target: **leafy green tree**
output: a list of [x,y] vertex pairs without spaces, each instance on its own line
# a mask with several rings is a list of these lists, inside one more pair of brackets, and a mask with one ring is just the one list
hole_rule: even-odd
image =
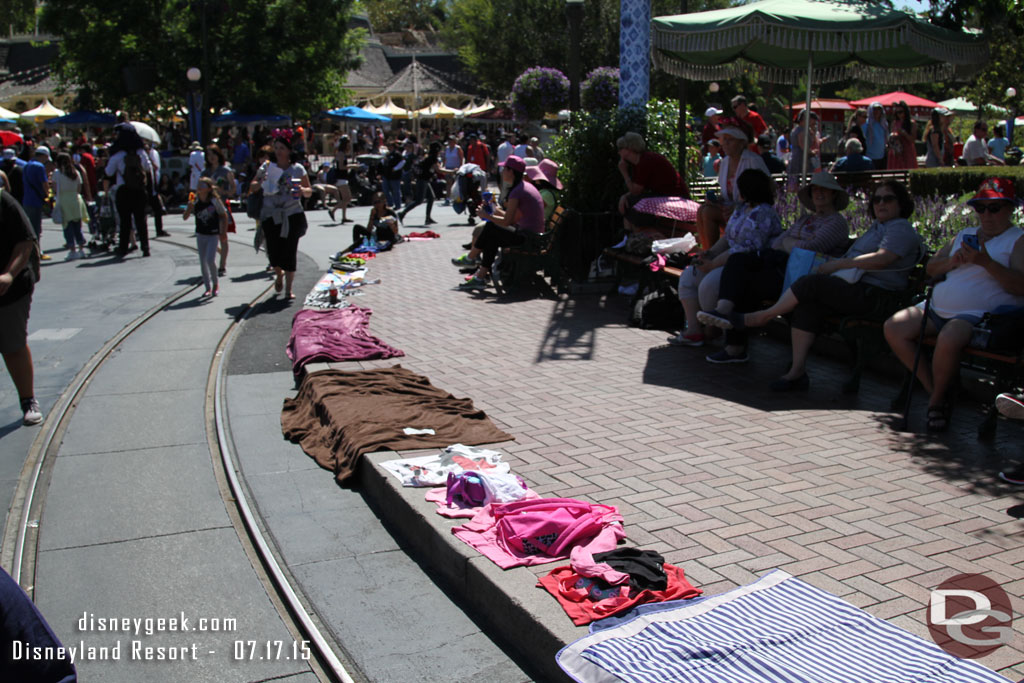
[[0,17],[4,17],[1,29],[6,33],[10,27],[16,33],[25,33],[32,32],[35,27],[36,5],[35,0],[0,0]]
[[189,67],[201,68],[205,107],[253,112],[306,115],[323,108],[344,103],[344,72],[355,67],[362,33],[346,31],[352,0],[155,0],[121,3],[114,12],[103,0],[52,0],[44,5],[43,24],[46,30],[62,37],[56,69],[61,81],[82,87],[84,102],[141,113],[167,105],[180,106],[188,87],[185,75]]
[[362,0],[375,32],[385,32],[398,31],[409,28],[422,29],[430,27],[436,29],[440,29],[446,18],[445,2],[441,0]]

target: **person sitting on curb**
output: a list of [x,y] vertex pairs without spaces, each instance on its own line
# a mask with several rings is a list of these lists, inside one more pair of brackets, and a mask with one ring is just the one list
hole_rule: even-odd
[[874,221],[871,227],[852,244],[842,258],[823,263],[815,273],[801,277],[769,308],[746,314],[734,313],[715,319],[716,325],[725,329],[741,329],[764,326],[777,317],[792,312],[791,327],[792,361],[790,369],[770,386],[771,390],[782,392],[809,389],[809,378],[806,372],[806,361],[817,334],[822,330],[826,318],[831,315],[863,315],[875,308],[879,290],[902,291],[908,286],[910,272],[919,259],[923,247],[920,237],[908,220],[914,210],[914,203],[906,187],[897,181],[884,181],[875,188],[868,210]]
[[[923,358],[918,367],[917,377],[930,396],[927,415],[927,427],[929,432],[945,432],[949,426],[951,406],[947,393],[958,371],[962,350],[971,343],[975,325],[987,314],[1001,307],[1024,308],[1024,231],[1013,224],[1013,211],[1019,204],[1012,181],[993,177],[984,182],[969,203],[977,212],[980,226],[963,230],[928,260],[927,272],[930,277],[946,276],[934,288],[924,330],[925,336],[936,336],[936,342],[931,367]],[[885,322],[885,337],[897,357],[909,369],[913,368],[924,311],[923,303],[898,312]]]
[[486,288],[493,264],[499,248],[523,243],[526,238],[524,233],[542,234],[545,228],[543,199],[535,186],[524,180],[526,165],[522,158],[512,155],[507,158],[502,168],[502,179],[510,189],[504,209],[496,207],[493,214],[489,214],[487,204],[478,208],[477,216],[486,221],[468,256],[468,261],[479,262],[479,268],[473,276],[457,287],[462,290],[478,290]]
[[[723,318],[736,310],[746,311],[755,309],[765,300],[777,300],[782,292],[790,252],[797,247],[830,256],[840,256],[847,246],[849,229],[846,219],[840,212],[849,203],[849,196],[832,175],[826,172],[818,172],[798,193],[799,200],[807,210],[789,229],[775,238],[769,249],[732,254],[722,269],[718,300],[712,311],[703,310],[697,314],[697,320],[705,325],[716,325],[716,318]],[[706,361],[714,363],[739,363],[747,361],[747,335],[741,331],[731,329],[726,331],[725,349],[707,356]]]
[[387,197],[383,192],[377,191],[372,198],[373,203],[366,226],[359,224],[354,225],[352,232],[352,245],[349,251],[354,251],[364,242],[364,238],[373,237],[379,243],[396,243],[402,239],[399,235],[399,218],[395,211],[387,206]]

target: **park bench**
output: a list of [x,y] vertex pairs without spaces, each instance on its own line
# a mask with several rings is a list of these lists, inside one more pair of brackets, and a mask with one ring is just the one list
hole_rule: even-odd
[[557,292],[563,288],[563,272],[560,254],[562,229],[571,211],[562,206],[557,206],[548,220],[543,233],[538,234],[524,233],[526,240],[523,244],[503,248],[500,252],[500,259],[493,268],[492,278],[498,293],[502,294],[521,286],[531,283],[546,286],[545,277],[550,278],[551,288]]

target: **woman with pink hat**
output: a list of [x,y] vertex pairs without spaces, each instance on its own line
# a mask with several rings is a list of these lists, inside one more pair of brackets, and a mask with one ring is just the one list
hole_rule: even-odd
[[559,192],[563,189],[563,185],[557,177],[559,165],[551,159],[543,159],[535,166],[528,166],[526,170],[526,176],[538,190],[544,203],[544,212],[545,224],[549,220],[559,202]]

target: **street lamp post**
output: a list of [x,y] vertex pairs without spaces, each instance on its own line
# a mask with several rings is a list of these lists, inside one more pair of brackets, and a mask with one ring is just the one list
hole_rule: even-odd
[[1015,87],[1008,87],[1005,92],[1009,105],[1009,114],[1006,125],[1006,135],[1009,146],[1013,147],[1013,131],[1015,123],[1016,113],[1016,108],[1015,101],[1017,94]]
[[192,67],[187,70],[186,75],[189,85],[189,89],[187,101],[189,120],[189,133],[192,140],[198,141],[203,145],[202,108],[202,94],[200,90],[200,82],[202,77],[202,73],[199,68]]
[[575,111],[580,110],[580,54],[581,28],[584,11],[584,0],[566,0],[566,13],[569,25],[570,37],[569,73],[570,83],[570,110]]

